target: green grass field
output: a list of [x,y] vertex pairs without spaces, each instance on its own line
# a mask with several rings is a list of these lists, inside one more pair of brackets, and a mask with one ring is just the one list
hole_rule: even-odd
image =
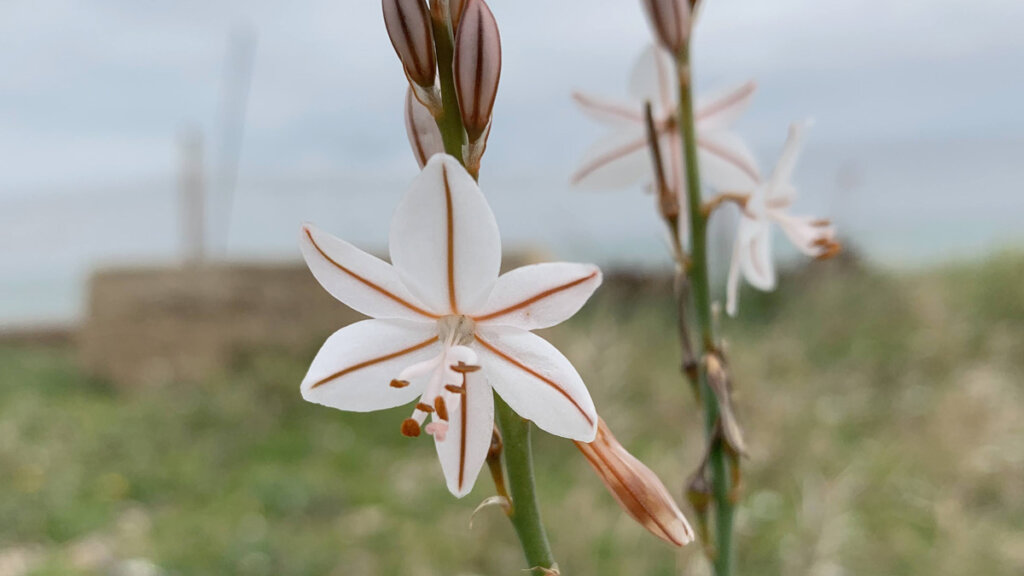
[[[348,414],[304,403],[297,387],[318,342],[302,358],[258,350],[238,359],[232,373],[205,382],[175,384],[126,394],[80,373],[69,350],[9,347],[0,351],[0,575],[339,575],[524,574],[516,537],[498,508],[484,509],[469,527],[471,511],[494,489],[485,473],[470,496],[458,501],[447,494],[431,441],[399,436],[404,407],[386,413]],[[739,574],[756,575],[1020,575],[1024,564],[1024,257],[1012,255],[899,278],[835,262],[786,276],[775,294],[742,293],[741,319],[721,321],[736,379],[736,399],[751,449],[738,521]],[[678,351],[669,296],[655,287],[602,289],[580,316],[547,333],[583,373],[601,413],[623,443],[658,472],[676,495],[701,455],[701,422],[691,392],[678,373]],[[675,552],[626,518],[570,442],[537,434],[538,483],[553,548],[565,575],[706,574],[699,545]]]

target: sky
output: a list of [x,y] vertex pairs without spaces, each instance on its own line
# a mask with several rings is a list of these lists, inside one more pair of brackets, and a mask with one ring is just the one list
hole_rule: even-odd
[[[176,193],[180,138],[187,130],[202,133],[207,180],[216,195],[218,169],[224,165],[225,82],[229,37],[250,38],[254,56],[233,208],[212,199],[207,218],[216,256],[239,260],[297,260],[296,236],[301,222],[309,220],[372,251],[383,252],[390,214],[417,170],[404,131],[403,107],[406,81],[386,34],[379,2],[368,0],[162,0],[0,0],[0,322],[74,318],[83,314],[88,276],[98,266],[176,261],[182,242]],[[982,256],[1008,246],[1024,247],[1024,3],[1020,0],[897,0],[705,0],[695,32],[694,63],[699,93],[757,80],[755,101],[736,126],[768,169],[774,161],[792,121],[815,120],[797,174],[799,212],[833,218],[845,244],[878,264],[897,268]],[[569,96],[574,89],[611,98],[626,97],[630,67],[651,40],[638,1],[620,0],[488,0],[503,35],[503,69],[481,181],[508,246],[538,245],[554,257],[619,266],[668,266],[668,249],[651,200],[638,191],[597,193],[570,188],[568,177],[602,130],[575,108]],[[722,225],[720,249],[728,255],[730,231]]]
[[[175,140],[184,128],[195,125],[206,135],[211,163],[216,163],[227,38],[232,31],[247,30],[256,37],[255,62],[241,160],[242,177],[315,177],[342,173],[411,172],[401,116],[404,77],[385,33],[379,3],[367,0],[311,0],[303,2],[179,0],[172,2],[41,0],[5,0],[0,11],[0,198],[173,176],[176,167]],[[742,126],[755,147],[778,147],[790,121],[813,116],[817,143],[853,143],[926,139],[1018,139],[1024,124],[1020,109],[1024,87],[1024,3],[1017,0],[907,0],[869,3],[861,0],[707,0],[698,25],[695,61],[700,86],[711,89],[757,78],[760,87],[757,101]],[[503,36],[504,66],[488,160],[496,172],[520,173],[525,169],[565,178],[598,130],[573,108],[568,96],[574,88],[611,96],[624,95],[629,66],[649,39],[638,3],[619,0],[492,0]]]

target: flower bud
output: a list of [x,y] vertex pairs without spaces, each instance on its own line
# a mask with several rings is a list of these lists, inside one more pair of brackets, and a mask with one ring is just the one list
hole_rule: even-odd
[[599,417],[596,439],[590,443],[574,442],[627,514],[655,536],[673,545],[680,547],[694,540],[694,536],[691,527],[659,478],[647,467],[628,452],[615,438],[603,420]]
[[449,0],[449,10],[452,32],[456,32],[467,3],[467,0]]
[[499,32],[494,16],[484,0],[467,0],[455,37],[454,56],[454,74],[460,112],[470,142],[476,141],[486,130],[490,120],[501,73],[501,49]]
[[689,39],[689,35],[691,24],[691,5],[690,0],[641,0],[651,26],[659,43],[666,49],[674,55],[680,54],[685,48]]
[[389,37],[410,81],[424,88],[433,88],[436,76],[436,63],[432,27],[428,8],[423,0],[383,0],[382,4],[385,23]]
[[432,114],[413,94],[411,87],[407,92],[405,107],[405,118],[407,134],[413,153],[417,160],[420,168],[424,167],[429,159],[435,154],[444,152],[444,146],[441,133]]

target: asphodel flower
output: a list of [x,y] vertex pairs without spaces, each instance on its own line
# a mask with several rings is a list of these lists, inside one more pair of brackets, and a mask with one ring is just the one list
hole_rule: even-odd
[[790,208],[797,196],[792,176],[800,151],[805,124],[793,124],[776,168],[767,180],[757,185],[742,207],[741,217],[737,230],[727,284],[727,312],[734,316],[737,310],[739,285],[741,276],[756,288],[767,292],[775,288],[776,274],[772,254],[772,222],[776,223],[799,251],[811,257],[826,258],[837,254],[841,247],[835,239],[835,229],[828,220],[790,214]]
[[[643,53],[634,66],[630,83],[631,103],[612,102],[579,93],[572,95],[585,113],[613,130],[586,153],[584,160],[572,178],[573,183],[593,188],[616,188],[651,182],[652,176],[644,114],[644,102],[651,103],[668,185],[679,194],[683,193],[684,168],[682,162],[682,143],[678,125],[678,81],[673,62],[664,50],[651,45]],[[740,86],[698,101],[695,111],[699,163],[702,179],[713,188],[721,190],[751,190],[761,179],[757,164],[746,143],[730,127],[748,106],[756,87],[752,81]]]
[[667,489],[655,473],[625,449],[612,434],[603,419],[599,418],[596,438],[591,443],[575,442],[577,446],[625,512],[651,533],[670,544],[681,547],[694,539],[693,531]]
[[496,220],[476,183],[454,157],[438,154],[429,160],[394,213],[389,241],[390,264],[309,225],[302,227],[301,250],[314,276],[331,295],[370,318],[345,327],[331,335],[317,354],[300,388],[307,401],[349,411],[376,411],[416,401],[412,414],[402,422],[401,432],[407,436],[432,433],[449,490],[459,498],[470,491],[485,460],[491,441],[494,417],[492,389],[517,413],[547,432],[582,442],[594,440],[598,420],[590,394],[573,365],[554,346],[529,331],[556,325],[577,312],[601,282],[601,271],[593,264],[549,263],[521,267],[499,276],[501,245]]

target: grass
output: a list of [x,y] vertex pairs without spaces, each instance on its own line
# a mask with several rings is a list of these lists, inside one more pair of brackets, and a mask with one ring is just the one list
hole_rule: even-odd
[[[446,491],[430,441],[403,439],[397,430],[408,409],[372,414],[346,414],[302,402],[296,388],[317,343],[302,358],[255,350],[222,377],[125,393],[80,373],[71,350],[7,347],[0,355],[0,575],[173,574],[190,575],[521,574],[522,562],[513,532],[496,507],[481,511],[469,529],[471,510],[493,490],[485,473],[469,498],[455,501]],[[740,320],[722,320],[737,385],[736,398],[751,448],[738,521],[739,574],[1010,575],[1024,573],[1024,385],[1024,258],[1008,254],[984,263],[956,266],[911,277],[895,277],[836,262],[788,275],[775,294],[744,292]],[[605,288],[577,318],[547,333],[584,374],[602,414],[622,442],[658,472],[677,494],[700,457],[701,425],[691,393],[681,378],[670,302],[660,284]],[[571,443],[538,433],[537,453],[541,499],[555,553],[565,574],[706,574],[697,545],[676,553],[624,516]]]

